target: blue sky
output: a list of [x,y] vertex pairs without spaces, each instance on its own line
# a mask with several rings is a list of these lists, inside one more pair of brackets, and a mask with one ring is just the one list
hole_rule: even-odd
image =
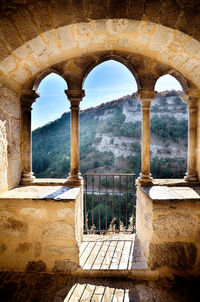
[[[86,95],[80,105],[81,109],[85,109],[90,107],[94,107],[102,103],[113,100],[137,91],[137,85],[135,80],[130,71],[122,64],[115,61],[111,60],[103,63],[94,68],[89,74],[86,79],[83,87]],[[69,111],[70,104],[64,92],[67,88],[66,82],[59,76],[52,73],[42,80],[39,86],[38,91],[41,95],[33,105],[32,118],[32,130],[33,130],[43,125],[60,117],[65,112]],[[157,82],[155,88],[156,91],[162,91],[174,89],[181,90],[180,84],[171,75],[167,75],[160,78]]]

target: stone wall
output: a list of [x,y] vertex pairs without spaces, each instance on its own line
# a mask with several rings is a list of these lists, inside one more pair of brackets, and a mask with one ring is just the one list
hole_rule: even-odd
[[197,119],[197,141],[196,156],[196,170],[198,174],[199,180],[200,178],[200,155],[199,157],[200,151],[200,102],[198,102]]
[[0,87],[0,192],[6,190],[15,186],[19,184],[21,176],[21,151],[20,147],[21,131],[21,108],[19,98],[12,92],[6,88]]
[[157,270],[159,275],[169,276],[171,274],[187,275],[188,273],[196,276],[200,276],[200,202],[199,187],[192,188],[186,187],[153,186],[149,188],[145,187],[138,187],[137,216],[137,226],[136,224],[137,235],[147,260],[148,265],[151,270]]
[[[79,260],[79,252],[78,243],[81,244],[81,233],[82,229],[77,229],[81,223],[81,217],[75,216],[79,214],[78,209],[82,210],[81,203],[82,205],[81,188],[69,189],[61,188],[56,186],[52,187],[34,187],[30,186],[28,187],[20,187],[4,193],[0,195],[0,271],[6,271],[51,272],[69,272],[78,270]],[[64,193],[61,191],[67,190],[68,197],[58,195]],[[79,221],[79,225],[74,226],[77,219]],[[51,195],[53,191],[54,196]]]

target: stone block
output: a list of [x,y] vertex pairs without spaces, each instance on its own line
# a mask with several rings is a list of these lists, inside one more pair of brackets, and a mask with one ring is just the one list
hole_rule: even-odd
[[[21,112],[20,99],[14,93],[9,90],[5,88],[1,88],[0,91],[0,107],[2,111],[0,112],[1,120],[9,118],[8,117],[8,115],[11,115],[17,119],[20,119],[21,117]],[[4,115],[1,114],[5,113],[4,114]]]
[[20,214],[29,216],[39,219],[47,218],[47,210],[45,209],[36,208],[28,207],[24,207],[26,208],[22,208],[20,211]]
[[67,259],[62,259],[64,260],[59,260],[55,261],[55,265],[52,270],[54,272],[72,272],[77,270],[78,268],[78,267],[77,263],[70,261]]
[[0,244],[0,253],[3,253],[7,248],[5,244]]
[[196,261],[197,253],[197,249],[194,243],[176,242],[167,242],[169,243],[155,244],[151,243],[149,249],[148,266],[153,270],[163,267],[168,267],[168,268],[180,271],[188,270],[193,268]]
[[13,118],[11,120],[11,128],[10,126],[11,134],[10,151],[11,151],[10,154],[11,155],[13,159],[20,159],[20,155],[21,149],[20,145],[21,129],[21,125],[20,120]]
[[15,27],[12,22],[13,21],[9,21],[6,17],[1,17],[0,22],[0,29],[4,37],[4,41],[9,45],[12,50],[13,50],[20,46],[22,42]]
[[148,212],[145,212],[144,214],[144,218],[143,222],[145,227],[146,228],[151,231],[152,229],[152,213]]
[[8,217],[1,217],[0,226],[0,232],[2,236],[7,237],[21,237],[27,235],[28,231],[28,224],[24,222],[11,217],[7,218]]
[[33,55],[38,56],[40,56],[47,51],[47,46],[41,38],[42,37],[38,37],[28,42],[28,44],[33,54]]
[[14,158],[11,162],[12,171],[12,175],[10,175],[10,180],[12,180],[12,182],[9,182],[10,187],[11,187],[15,186],[19,184],[21,179],[21,161],[20,159],[16,160]]
[[15,57],[11,55],[7,57],[2,61],[1,61],[0,65],[0,69],[6,74],[11,71],[15,69],[17,67],[15,58],[13,58]]
[[22,9],[16,11],[15,17],[13,21],[18,30],[18,31],[25,41],[28,41],[32,39],[38,35],[39,33],[35,25],[32,21],[32,17],[27,9],[23,8],[20,8]]
[[60,246],[56,245],[58,246],[52,245],[54,246],[48,245],[50,246],[46,246],[45,251],[46,253],[51,254],[56,256],[60,256],[64,254],[76,256],[74,255],[78,255],[78,251],[77,247]]
[[159,215],[156,220],[153,221],[153,230],[160,239],[175,238],[178,236],[191,237],[193,234],[195,226],[195,219],[191,216],[187,214],[177,213],[168,213],[170,214],[163,215]]
[[22,252],[23,253],[28,251],[32,248],[33,244],[29,242],[25,242],[23,243],[19,243],[18,248],[17,247],[16,252]]
[[197,228],[195,236],[195,239],[199,244],[200,240],[200,220],[197,225]]
[[41,253],[41,242],[36,242],[35,245],[35,257],[40,257]]
[[105,31],[106,29],[106,20],[96,20],[95,22],[97,32],[98,31]]
[[29,262],[28,263],[26,267],[26,272],[46,272],[47,270],[47,268],[46,263],[41,260],[37,261],[33,261]]
[[64,26],[57,29],[57,31],[58,35],[60,39],[64,49],[68,49],[76,47],[76,43],[74,39],[73,38],[71,28],[70,26]]
[[58,218],[66,218],[70,216],[74,216],[75,214],[75,209],[73,208],[61,208],[63,209],[59,209],[58,208],[57,213]]
[[69,225],[64,221],[56,221],[58,222],[51,223],[47,223],[43,225],[42,237],[47,238],[64,238],[68,235],[69,236],[74,236],[74,228],[70,225]]
[[[7,147],[8,143],[7,140],[6,125],[6,121],[1,121],[0,119],[0,164],[1,162],[0,168],[0,172],[6,171],[8,166],[7,155]],[[2,178],[1,179],[2,181]]]
[[[77,11],[73,9],[72,6],[70,1],[66,1],[58,0],[56,1],[52,1],[51,5],[53,14],[53,23],[54,23],[56,28],[64,25],[67,24],[73,23],[74,17],[75,17],[74,15],[76,12]],[[80,3],[82,2],[79,2],[79,7],[80,7]],[[72,9],[73,10],[73,14],[72,11]],[[80,8],[79,9],[80,12]]]
[[30,8],[33,15],[34,20],[36,21],[39,28],[41,32],[45,32],[47,30],[52,27],[51,18],[49,15],[48,11],[48,3],[46,2],[44,3],[40,2],[36,2],[38,3],[34,3],[28,7]]
[[9,54],[9,51],[6,49],[5,44],[4,44],[2,39],[0,39],[0,56],[1,60],[5,59]]

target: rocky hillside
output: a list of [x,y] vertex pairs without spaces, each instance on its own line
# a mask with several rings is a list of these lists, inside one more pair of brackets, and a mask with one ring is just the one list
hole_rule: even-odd
[[[141,117],[140,102],[132,95],[85,110],[80,112],[80,167],[82,174],[89,172],[134,172],[138,175],[140,171],[140,163]],[[154,177],[181,177],[185,174],[186,166],[187,136],[187,106],[182,102],[178,93],[173,91],[167,92],[163,95],[158,94],[152,103],[151,108],[151,170]],[[61,118],[42,127],[33,132],[33,170],[37,177],[66,177],[69,171],[70,161],[70,113],[64,113]]]

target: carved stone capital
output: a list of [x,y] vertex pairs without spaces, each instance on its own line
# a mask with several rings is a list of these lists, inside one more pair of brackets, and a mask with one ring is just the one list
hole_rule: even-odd
[[143,89],[141,90],[139,90],[138,93],[140,97],[141,101],[143,99],[153,100],[154,99],[156,94],[158,93],[155,91]]
[[83,90],[65,90],[65,92],[71,104],[71,108],[72,108],[76,109],[75,108],[79,109],[79,105],[82,100],[82,99],[85,95],[85,91]]
[[30,91],[23,91],[21,95],[21,100],[22,108],[25,110],[30,110],[32,109],[32,105],[36,100],[39,96],[40,97],[39,93],[35,92],[37,91],[32,91],[30,94]]
[[197,111],[197,103],[199,98],[196,93],[190,92],[192,93],[185,94],[181,96],[181,98],[188,106],[188,111]]
[[142,106],[142,110],[150,110],[151,101],[155,98],[156,92],[154,91],[144,90],[140,90],[138,94],[139,94],[140,98],[139,101],[140,101]]

